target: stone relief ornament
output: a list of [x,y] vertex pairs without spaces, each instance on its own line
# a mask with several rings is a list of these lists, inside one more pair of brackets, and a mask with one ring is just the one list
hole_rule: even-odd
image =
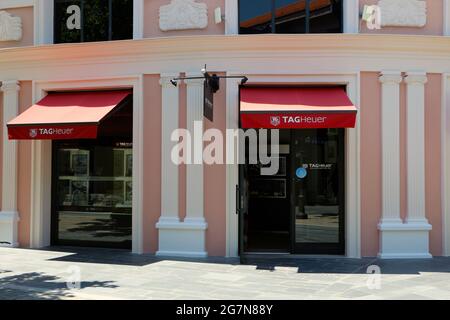
[[0,11],[0,41],[20,41],[22,38],[22,22],[20,17],[14,17],[9,13],[5,11]]
[[207,27],[208,23],[207,3],[199,3],[194,0],[172,0],[170,4],[160,7],[160,14],[159,21],[161,31],[195,29],[203,29]]
[[425,27],[427,20],[427,12],[426,1],[418,0],[380,0],[378,4],[381,14],[381,26],[384,27],[388,26],[401,27]]

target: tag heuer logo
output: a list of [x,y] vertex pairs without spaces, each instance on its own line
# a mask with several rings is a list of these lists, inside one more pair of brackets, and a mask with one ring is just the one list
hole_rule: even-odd
[[35,138],[38,134],[38,133],[37,129],[30,129],[29,135],[31,138]]
[[281,121],[280,117],[278,116],[272,116],[270,119],[270,121],[271,125],[276,127],[280,125]]

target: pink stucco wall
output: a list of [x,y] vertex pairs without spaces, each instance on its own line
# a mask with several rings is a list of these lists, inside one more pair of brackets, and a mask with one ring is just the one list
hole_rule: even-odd
[[[382,204],[381,157],[382,146],[381,141],[381,85],[378,80],[379,72],[362,72],[361,77],[361,207],[361,244],[362,256],[377,256],[379,249],[379,234],[377,227],[381,217]],[[442,219],[441,196],[441,128],[440,116],[441,112],[441,74],[428,74],[428,81],[426,88],[425,140],[426,190],[426,216],[434,228],[430,233],[430,252],[436,256],[442,255]],[[406,168],[407,164],[406,151],[406,86],[403,82],[400,86],[400,169],[401,217],[406,220],[407,214],[407,177]]]
[[361,135],[361,179],[360,183],[361,187],[361,256],[377,256],[379,249],[379,236],[377,226],[381,216],[382,186],[381,173],[381,86],[378,80],[379,73],[374,72],[363,72],[361,75],[361,99],[360,103],[361,115],[360,121]]
[[[20,219],[18,226],[19,234],[19,244],[23,247],[30,247],[31,205],[31,141],[19,141],[18,146],[18,192],[17,194],[18,208]],[[32,102],[32,81],[20,81],[19,104],[19,113],[23,112],[31,106]]]
[[155,226],[161,214],[161,131],[161,98],[161,88],[159,83],[160,75],[144,75],[144,118],[143,123],[145,124],[144,128],[143,155],[144,166],[143,199],[143,223],[144,253],[155,253],[158,248],[158,233]]
[[[159,75],[145,75],[144,80],[144,121],[145,125],[144,132],[144,215],[144,252],[153,253],[158,250],[158,231],[155,227],[161,213],[161,159],[160,155],[161,149],[161,88],[159,82]],[[208,224],[208,228],[206,232],[206,250],[210,256],[224,256],[226,245],[226,167],[222,165],[204,165],[204,206],[205,218]],[[205,120],[205,131],[209,128],[216,128],[225,133],[226,121],[226,94],[226,83],[222,79],[221,90],[215,95],[215,106],[214,123]],[[179,166],[179,201],[180,219],[184,220],[186,213],[186,198],[188,191],[186,185],[186,166]],[[187,94],[185,84],[180,84],[179,108],[179,128],[186,128],[187,115],[186,102]]]
[[[4,126],[2,125],[0,127],[0,138],[1,136],[0,143],[0,177],[3,177],[3,139],[4,129],[3,131]],[[3,93],[0,89],[0,120],[2,124],[3,124]],[[0,195],[2,194],[2,184],[0,179]],[[0,196],[0,204],[0,208],[2,208],[2,196]]]
[[33,45],[34,41],[34,26],[33,7],[25,7],[23,8],[17,8],[7,9],[6,11],[14,16],[21,17],[22,21],[22,31],[23,33],[22,40],[18,41],[12,41],[0,42],[0,49],[4,48],[15,47],[29,46]]
[[225,23],[215,24],[214,19],[214,9],[221,6],[223,14],[225,11],[225,0],[215,0],[201,1],[208,5],[208,27],[205,29],[185,30],[177,31],[169,31],[165,32],[160,30],[159,25],[159,8],[164,5],[169,4],[171,0],[145,0],[144,9],[144,38],[190,35],[210,35],[214,34],[219,35],[225,33]]
[[[407,27],[386,27],[379,30],[369,30],[363,20],[361,23],[361,32],[364,33],[406,34],[429,35],[443,35],[443,0],[425,0],[427,3],[427,24],[423,28]],[[359,0],[361,11],[364,5],[373,5],[378,3],[378,0]]]
[[441,74],[428,74],[428,82],[426,86],[426,102],[425,125],[425,137],[426,141],[425,150],[426,176],[425,186],[426,188],[426,215],[433,228],[430,234],[430,250],[432,255],[438,256],[443,254],[443,250],[442,239],[443,239],[442,228],[441,183],[442,174],[441,171],[441,105],[442,99]]
[[[204,206],[205,218],[208,224],[208,228],[206,232],[206,250],[210,256],[224,256],[226,253],[226,165],[213,164],[204,166],[204,182],[205,186],[204,190],[205,208]],[[212,128],[219,129],[225,137],[226,127],[226,82],[222,78],[220,84],[220,89],[214,97],[215,104],[214,109],[214,121],[213,123],[208,120],[204,119],[204,126],[205,130]],[[225,145],[222,153],[225,155]]]

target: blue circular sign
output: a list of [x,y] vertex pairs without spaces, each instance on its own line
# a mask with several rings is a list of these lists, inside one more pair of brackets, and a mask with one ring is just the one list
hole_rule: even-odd
[[307,174],[307,170],[305,168],[301,167],[296,170],[296,175],[299,179],[303,179],[306,178]]

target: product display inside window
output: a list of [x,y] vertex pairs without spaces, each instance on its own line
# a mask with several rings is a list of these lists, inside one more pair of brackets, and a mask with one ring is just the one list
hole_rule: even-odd
[[70,143],[62,143],[57,145],[57,196],[56,203],[58,218],[58,240],[64,240],[117,242],[125,244],[131,240],[132,177],[132,149],[94,145],[84,148],[71,148]]

